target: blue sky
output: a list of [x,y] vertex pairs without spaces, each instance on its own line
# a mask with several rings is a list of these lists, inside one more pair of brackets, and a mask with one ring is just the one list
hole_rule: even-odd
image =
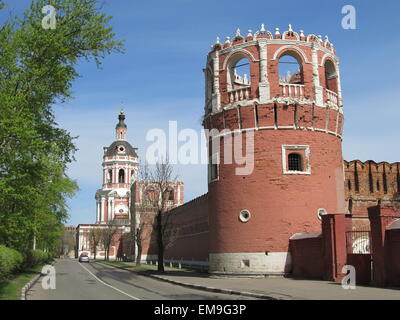
[[[290,22],[296,32],[302,28],[306,34],[328,35],[341,60],[341,77],[345,116],[343,150],[345,160],[400,161],[400,152],[397,147],[400,140],[399,122],[400,108],[398,96],[400,92],[399,78],[400,64],[400,25],[398,17],[400,10],[400,1],[339,1],[290,0],[282,1],[197,1],[187,0],[165,1],[105,0],[103,10],[114,17],[112,24],[118,37],[126,41],[126,54],[113,54],[105,60],[102,69],[96,69],[96,65],[83,62],[78,66],[81,77],[73,84],[74,99],[55,108],[58,123],[78,138],[77,162],[71,165],[69,173],[72,178],[77,179],[81,189],[75,198],[70,200],[70,224],[93,223],[95,219],[95,192],[101,185],[102,146],[108,146],[114,139],[114,130],[121,102],[125,104],[128,128],[128,140],[139,149],[139,156],[144,156],[146,148],[150,143],[145,140],[147,130],[154,128],[168,128],[168,120],[178,120],[178,129],[191,128],[200,132],[204,101],[204,81],[202,69],[205,64],[207,53],[218,35],[223,41],[226,36],[233,36],[238,27],[244,33],[249,29],[258,30],[263,22],[267,30],[274,31],[276,26],[285,31]],[[206,166],[202,165],[177,166],[180,179],[185,182],[185,200],[187,201],[207,192]],[[342,7],[349,4],[356,8],[357,30],[346,30],[341,27]],[[29,4],[31,0],[5,0],[8,8],[0,14],[0,23],[10,11],[17,15]]]

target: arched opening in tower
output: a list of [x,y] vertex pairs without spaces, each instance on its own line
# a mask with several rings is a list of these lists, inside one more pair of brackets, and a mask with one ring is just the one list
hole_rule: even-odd
[[119,179],[119,183],[125,183],[125,171],[122,169],[119,170],[119,176],[118,174]]
[[303,71],[301,61],[302,61],[296,52],[288,51],[280,56],[278,64],[279,78],[279,82],[282,84],[304,84]]
[[112,183],[113,180],[112,169],[109,169],[108,172],[108,183]]
[[156,191],[152,188],[151,187],[145,190],[145,202],[149,203],[153,203],[158,199]]
[[170,201],[174,201],[174,190],[171,188],[170,188],[167,190],[166,199]]
[[230,87],[229,90],[233,90],[251,86],[250,68],[250,64],[248,59],[242,56],[236,56],[230,63],[228,75],[229,79],[228,78],[228,83]]
[[338,78],[336,70],[334,63],[330,60],[326,60],[325,65],[324,63],[325,71],[325,85],[327,89],[336,93],[338,93],[338,89],[337,78]]

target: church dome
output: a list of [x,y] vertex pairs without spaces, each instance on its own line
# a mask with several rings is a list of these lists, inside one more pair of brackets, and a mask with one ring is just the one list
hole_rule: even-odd
[[117,140],[119,141],[115,141],[106,149],[105,154],[106,157],[111,157],[121,155],[121,156],[125,156],[138,157],[137,154],[137,148],[133,148],[129,142],[122,140]]

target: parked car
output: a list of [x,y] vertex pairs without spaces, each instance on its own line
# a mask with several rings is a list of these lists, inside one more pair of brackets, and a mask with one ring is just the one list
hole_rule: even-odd
[[79,262],[88,262],[89,264],[89,257],[88,255],[83,253],[83,255],[82,253],[79,257]]

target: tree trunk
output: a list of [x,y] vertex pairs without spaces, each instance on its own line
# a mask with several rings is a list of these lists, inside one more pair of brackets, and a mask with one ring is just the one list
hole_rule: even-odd
[[137,250],[136,265],[139,266],[141,265],[141,261],[142,249],[142,245],[140,241],[138,241],[137,244]]
[[163,273],[165,272],[164,267],[164,250],[161,246],[161,248],[159,248],[158,257],[158,272]]
[[157,233],[158,253],[158,272],[164,273],[165,272],[164,267],[164,245],[163,241],[162,222],[162,215],[161,211],[158,211],[157,218]]
[[141,227],[137,229],[135,237],[136,241],[137,249],[136,261],[136,265],[139,266],[141,265],[142,245],[142,236],[141,238],[142,233],[142,229]]

